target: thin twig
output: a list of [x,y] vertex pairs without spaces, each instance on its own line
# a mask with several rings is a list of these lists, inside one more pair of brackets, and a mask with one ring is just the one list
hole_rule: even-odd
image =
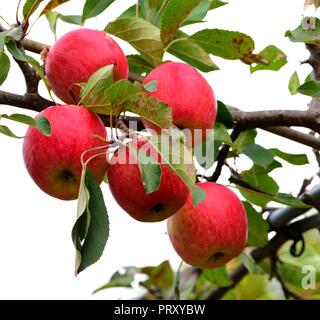
[[285,298],[288,299],[292,298],[296,300],[305,300],[305,299],[293,291],[287,286],[283,280],[281,275],[278,269],[278,264],[282,262],[279,260],[277,252],[275,252],[270,255],[271,263],[271,280],[274,276],[277,279],[281,286],[284,294]]
[[19,26],[20,25],[19,16],[19,12],[21,1],[22,0],[19,0],[16,10],[16,22]]
[[314,178],[315,177],[308,178],[306,178],[304,179],[299,191],[297,195],[297,197],[301,197],[306,191],[307,187],[311,184]]
[[[230,146],[225,144],[226,145],[223,145],[217,157],[217,164],[214,172],[211,177],[210,176],[207,180],[209,181],[216,182],[220,176],[222,171],[222,169],[228,156],[230,150]],[[231,136],[231,140],[234,141],[235,141],[240,134],[242,132],[237,128],[235,128],[232,133]]]

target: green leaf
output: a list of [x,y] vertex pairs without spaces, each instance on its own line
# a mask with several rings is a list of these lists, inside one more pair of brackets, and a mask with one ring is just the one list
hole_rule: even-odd
[[34,69],[38,74],[43,81],[46,86],[47,89],[50,90],[50,85],[45,75],[44,71],[39,62],[32,57],[28,55],[22,50],[17,47],[16,43],[15,43],[11,41],[7,44],[8,51],[12,54],[15,59],[22,61],[28,62]]
[[217,0],[211,0],[210,3],[210,10],[212,10],[218,8],[227,4],[229,3],[223,1]]
[[156,150],[162,157],[167,166],[178,176],[179,176],[193,195],[194,192],[194,199],[197,206],[199,192],[195,188],[196,176],[196,172],[193,161],[192,153],[186,147],[181,139],[174,137],[171,130],[162,130],[162,135],[154,135],[147,138]]
[[179,29],[183,22],[188,16],[196,6],[198,6],[201,0],[187,0],[189,1],[181,0],[169,0],[164,10],[162,19],[161,28],[161,38],[163,43],[166,44],[172,40]]
[[247,145],[241,149],[241,153],[245,154],[247,156],[256,164],[264,168],[265,168],[272,163],[274,157],[274,153],[271,151],[266,149],[259,145],[255,144],[249,144],[251,145]]
[[251,37],[239,32],[230,31],[218,29],[206,29],[198,32],[191,36],[191,39],[203,47],[206,52],[223,58],[232,60],[239,59],[245,59],[251,54],[254,49],[254,42]]
[[279,162],[275,160],[273,160],[272,163],[265,168],[259,167],[261,166],[254,165],[252,169],[258,174],[261,173],[268,173],[278,168],[282,167],[282,164]]
[[20,41],[22,38],[22,27],[20,26],[15,28],[14,28],[1,32],[0,33],[0,52],[2,52],[5,44],[12,40],[16,41]]
[[262,268],[255,262],[251,255],[244,252],[240,255],[240,260],[241,262],[246,268],[249,272],[255,274],[259,275],[264,274],[264,272]]
[[232,145],[232,141],[227,129],[222,123],[216,122],[214,128],[214,134],[215,140],[220,141],[226,144],[231,145]]
[[[278,265],[278,270],[280,274],[281,278],[284,282],[294,286],[299,289],[301,289],[301,285],[306,276],[306,273],[302,273],[303,267],[308,265],[307,263],[299,267],[293,264],[282,262],[282,263]],[[316,271],[315,275],[316,283],[319,284],[320,282],[320,272]],[[309,265],[313,267],[315,265]]]
[[0,69],[0,87],[6,79],[8,75],[10,68],[10,60],[6,54],[4,52],[0,51],[0,64],[1,68]]
[[28,16],[30,16],[36,11],[40,4],[44,0],[27,0],[23,8],[23,15],[25,19]]
[[41,16],[46,14],[50,12],[57,7],[71,0],[50,0],[49,2],[42,11],[40,15]]
[[239,137],[235,140],[233,144],[233,148],[239,151],[248,145],[254,144],[255,143],[255,139],[257,135],[257,131],[255,129],[251,129],[240,133]]
[[23,35],[22,28],[20,25],[19,27],[15,27],[11,29],[10,28],[7,32],[7,39],[10,40],[20,41],[21,40]]
[[312,80],[312,73],[313,72],[309,73],[305,79],[305,81],[303,82],[307,82]]
[[168,52],[182,60],[193,66],[201,71],[206,72],[214,71],[219,69],[205,50],[187,35],[179,31],[178,34],[179,39],[172,42],[168,47]]
[[298,93],[298,89],[300,86],[300,81],[298,75],[299,74],[295,71],[290,78],[288,87],[291,94],[292,95],[294,95]]
[[216,121],[221,123],[225,125],[227,129],[232,128],[233,124],[233,119],[231,114],[224,103],[220,101],[218,101],[218,108],[217,117]]
[[[144,0],[139,0],[139,18],[148,21],[154,25],[158,27],[161,25],[162,15],[163,17],[163,11],[160,12],[160,15],[158,15],[161,5],[162,7],[163,0],[158,1],[154,1],[150,7],[151,2]],[[122,13],[119,17],[119,18],[123,18],[136,17],[136,4],[134,4]],[[156,20],[157,17],[157,22]]]
[[315,98],[320,97],[320,81],[312,80],[307,82],[306,82],[303,84],[298,88],[298,92],[304,95],[310,96]]
[[292,154],[286,153],[278,149],[274,148],[270,149],[269,150],[274,153],[274,155],[292,164],[297,165],[304,165],[309,163],[308,158],[306,154]]
[[318,254],[314,248],[310,244],[306,243],[305,249],[303,253],[300,257],[292,257],[289,250],[291,243],[287,243],[289,244],[284,245],[279,254],[282,263],[278,263],[278,269],[281,276],[284,281],[298,288],[301,288],[302,281],[306,274],[302,273],[303,266],[311,266],[315,269],[316,273],[316,282],[320,284],[320,258]]
[[290,206],[298,208],[311,208],[311,206],[306,204],[299,199],[290,194],[280,193],[275,196],[274,195],[273,201],[284,204]]
[[152,292],[152,288],[157,288],[161,295],[161,299],[170,299],[172,295],[173,291],[173,287],[175,282],[175,275],[173,270],[169,262],[170,261],[165,261],[158,266],[154,267],[147,267],[141,268],[140,272],[148,276],[148,279],[142,282],[143,286],[148,290]]
[[48,20],[51,31],[56,35],[56,28],[58,19],[62,20],[64,22],[71,24],[80,25],[82,21],[81,20],[81,16],[77,15],[63,15],[59,13],[54,11],[51,11],[46,14],[47,21]]
[[187,267],[182,269],[179,274],[179,280],[180,298],[181,300],[196,299],[196,296],[198,296],[198,287],[199,283],[204,284],[204,282],[206,287],[208,284],[206,280],[203,276],[198,274],[199,270],[196,269],[191,267]]
[[[108,283],[95,290],[94,293],[102,290],[111,288],[120,287],[131,288],[136,275],[140,275],[147,276],[146,280],[140,282],[141,285],[148,290],[148,292],[151,296],[155,296],[161,299],[168,299],[172,298],[173,291],[173,287],[175,282],[175,274],[168,260],[163,262],[157,266],[150,266],[139,268],[130,266],[123,268],[115,273],[113,275]],[[155,287],[157,289],[155,294],[154,290],[155,292]]]
[[99,81],[97,86],[96,81],[91,81],[95,92],[91,93],[84,98],[82,98],[83,105],[94,112],[107,115],[117,115],[124,111],[132,112],[139,115],[160,127],[167,127],[172,124],[172,110],[165,104],[153,97],[146,94],[142,85],[138,83],[133,83],[127,80],[121,80],[106,88],[105,90]]
[[[244,176],[244,180],[248,183],[253,187],[259,188],[260,192],[253,191],[249,189],[245,188],[239,188],[241,193],[245,199],[254,204],[262,207],[266,205],[268,202],[273,201],[273,197],[276,190],[279,191],[279,186],[273,178],[266,174],[262,174],[255,177],[249,176],[246,171],[243,176]],[[268,191],[265,191],[268,185],[269,188]],[[264,193],[267,192],[268,194]]]
[[227,287],[231,285],[232,284],[232,280],[231,280],[229,275],[227,271],[225,266],[223,266],[218,268],[212,269],[206,269],[202,270],[202,273],[208,281],[221,287]]
[[109,7],[115,0],[86,0],[83,10],[82,17],[82,21],[84,21],[90,18],[98,16],[101,13]]
[[268,63],[267,65],[263,64],[259,64],[251,65],[250,68],[251,73],[261,70],[266,70],[277,71],[281,69],[287,62],[287,56],[280,49],[273,45],[271,45],[267,47],[257,55],[259,58],[267,62]]
[[192,192],[192,202],[194,207],[195,207],[199,204],[206,198],[206,194],[204,190],[203,190],[199,187],[196,185],[195,185]]
[[52,132],[50,123],[47,118],[41,115],[35,119],[36,123],[36,127],[43,135],[47,136],[51,136],[51,134]]
[[45,117],[41,115],[36,118],[35,119],[29,116],[22,114],[14,114],[10,115],[2,114],[1,116],[0,114],[0,119],[2,118],[6,119],[25,124],[31,126],[36,127],[42,134],[46,136],[50,136],[51,134],[51,127],[49,122],[46,117]]
[[[243,172],[241,178],[251,186],[260,190],[263,192],[272,196],[278,193],[279,187],[275,180],[269,176],[267,170],[256,165],[249,170]],[[265,206],[270,200],[270,198],[264,196],[259,193],[247,192],[244,190],[240,190],[242,195],[250,202],[259,206]]]
[[243,202],[247,215],[248,223],[248,235],[247,246],[254,247],[262,247],[266,245],[268,241],[268,236],[269,226],[266,220],[263,219],[262,214],[261,214],[254,209],[252,205],[248,202]]
[[[240,186],[236,186],[237,190],[238,188],[242,194],[244,193],[253,195],[257,198],[266,200],[265,201],[265,203],[271,201],[283,204],[289,206],[299,208],[310,208],[312,207],[308,205],[303,202],[299,199],[290,194],[280,193],[273,195],[259,192]],[[249,200],[247,196],[246,198],[251,202],[256,204],[264,207],[264,203],[263,205],[255,203],[256,201]]]
[[56,36],[56,32],[57,22],[60,14],[57,12],[48,12],[46,15],[46,17],[48,21],[51,32]]
[[201,22],[205,17],[210,8],[210,1],[208,0],[202,0],[191,12],[183,22],[182,24],[183,26],[194,23],[196,21]]
[[[129,98],[133,96],[137,96],[139,94],[143,92],[143,86],[138,83],[133,83],[127,80],[121,80],[117,82],[116,82],[105,91],[105,96],[106,96],[113,106],[121,105],[123,103]],[[131,106],[130,109],[134,109],[134,106]]]
[[[275,160],[273,160],[271,164],[264,168],[255,164],[253,165],[251,169],[243,172],[241,178],[246,182],[253,187],[257,188],[263,192],[271,195],[275,195],[279,191],[279,187],[276,181],[271,177],[267,174],[269,173],[277,168],[282,167],[281,163]],[[258,194],[248,193],[242,190],[241,193],[246,199],[252,203],[262,207],[266,205],[270,200],[260,196]]]
[[83,18],[79,15],[64,15],[60,14],[59,17],[59,19],[67,23],[71,24],[80,25],[81,23],[81,18]]
[[147,74],[153,70],[153,67],[140,56],[142,55],[135,54],[133,55],[128,55],[127,57],[129,65],[129,69],[130,71],[141,75],[142,74]]
[[[317,18],[311,17],[313,18],[309,18],[303,19],[301,23],[295,30],[286,32],[285,36],[289,37],[289,39],[293,42],[301,42],[311,44],[316,44],[316,45],[320,43],[320,20]],[[308,22],[306,19],[313,19]],[[315,24],[312,24],[314,20]]]
[[[136,17],[136,4],[134,4],[123,12],[121,14],[117,19],[124,18],[129,18]],[[141,9],[141,1],[139,0],[139,18],[145,19],[145,16],[142,15],[143,11]]]
[[36,123],[35,119],[29,116],[22,114],[14,114],[10,115],[2,114],[1,116],[0,114],[0,118],[8,119],[13,121],[21,123],[32,126],[36,126]]
[[158,190],[160,186],[161,178],[162,171],[159,163],[153,157],[146,153],[142,150],[137,150],[136,149],[135,154],[137,154],[138,165],[140,170],[143,184],[147,194],[153,193],[154,192]]
[[20,139],[25,137],[15,135],[7,126],[1,125],[0,126],[0,133],[4,134],[5,135],[10,137]]
[[301,268],[306,265],[310,265],[314,267],[316,271],[320,273],[320,257],[318,253],[311,244],[307,243],[306,242],[305,250],[301,256],[299,257],[294,257],[290,254],[290,250],[288,250],[290,247],[291,243],[287,243],[280,251],[281,262],[282,261],[288,263],[297,267]]
[[76,266],[75,273],[79,273],[89,266],[98,261],[102,254],[109,235],[109,224],[107,211],[104,202],[101,190],[93,175],[88,168],[84,168],[80,185],[78,207],[77,221],[74,226],[72,232],[72,238],[77,251],[76,260]]
[[157,81],[150,81],[150,82],[144,85],[143,84],[143,88],[146,89],[144,90],[151,93],[156,91],[157,89]]
[[2,31],[4,32],[0,32],[0,52],[2,52],[3,51],[6,40],[6,39],[8,32],[9,31]]
[[144,91],[143,92],[143,87],[139,84],[134,85],[129,81],[123,80],[116,83],[107,90],[106,94],[111,101],[113,105],[121,105],[121,109],[128,110],[126,111],[132,112],[140,116],[158,126],[162,128],[169,127],[172,123],[172,110],[165,104],[158,100],[153,97],[146,95]]
[[162,42],[160,38],[160,30],[156,27],[150,23],[140,18],[133,17],[131,18],[120,18],[114,21],[109,23],[105,29],[109,33],[121,39],[126,41],[131,44],[134,48],[142,54],[143,58],[147,60],[153,66],[159,65],[162,61],[163,56],[164,52],[164,48]]
[[80,94],[81,95],[81,99],[80,103],[89,104],[91,100],[96,98],[95,95],[111,86],[113,83],[113,71],[114,65],[108,65],[99,69],[91,75],[87,82],[83,87]]
[[106,284],[93,291],[94,294],[100,291],[111,288],[123,287],[128,288],[132,288],[132,284],[134,280],[136,274],[139,273],[139,269],[135,267],[124,267],[121,273],[118,271],[113,274],[109,282]]

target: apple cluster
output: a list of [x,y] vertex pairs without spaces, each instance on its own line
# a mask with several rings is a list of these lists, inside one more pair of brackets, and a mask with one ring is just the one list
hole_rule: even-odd
[[[167,219],[169,237],[176,251],[184,261],[191,265],[203,268],[213,268],[224,264],[241,253],[246,244],[248,228],[246,214],[241,202],[235,194],[225,186],[211,182],[196,184],[206,193],[206,197],[198,206],[193,205],[190,192],[182,180],[165,163],[161,163],[161,178],[158,190],[148,194],[145,189],[138,164],[131,160],[124,164],[111,160],[124,154],[128,160],[136,155],[125,145],[120,146],[109,159],[101,150],[108,142],[107,132],[105,126],[97,114],[78,104],[80,97],[80,84],[85,83],[94,72],[107,65],[114,64],[113,77],[114,81],[128,78],[128,61],[118,44],[105,32],[86,29],[80,29],[68,33],[59,39],[49,51],[45,61],[45,71],[53,91],[66,105],[51,106],[40,113],[50,121],[52,133],[50,137],[44,136],[35,128],[29,127],[23,145],[23,154],[26,167],[30,175],[38,186],[49,195],[64,200],[72,200],[78,198],[83,163],[90,159],[88,166],[98,183],[102,182],[106,175],[111,192],[118,203],[132,218],[144,222],[155,222]],[[213,128],[217,112],[217,102],[211,86],[201,74],[187,63],[167,62],[157,67],[146,76],[144,84],[156,80],[158,86],[154,92],[146,92],[169,106],[172,111],[173,124],[180,129],[186,128],[190,130],[200,129],[204,130]],[[150,142],[144,138],[139,138],[134,143],[138,150]],[[203,138],[185,142],[191,148],[202,142]],[[159,132],[160,128],[143,119],[144,125]]]

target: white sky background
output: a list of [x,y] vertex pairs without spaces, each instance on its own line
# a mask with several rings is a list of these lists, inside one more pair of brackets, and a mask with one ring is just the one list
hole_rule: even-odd
[[[180,261],[170,245],[166,232],[165,223],[145,224],[135,221],[122,211],[112,198],[106,184],[102,186],[110,217],[111,234],[103,256],[99,262],[82,273],[77,277],[73,276],[74,262],[74,249],[71,239],[71,232],[76,216],[76,202],[65,202],[49,197],[37,188],[25,169],[22,157],[22,141],[16,140],[0,135],[1,156],[0,165],[0,299],[105,299],[134,296],[130,290],[106,290],[92,297],[91,292],[107,281],[112,273],[123,266],[132,265],[142,266],[158,264],[169,258],[175,267]],[[218,99],[244,110],[283,109],[304,110],[310,99],[301,95],[291,96],[287,88],[289,78],[296,69],[303,80],[311,70],[308,66],[300,66],[299,62],[307,58],[308,54],[303,45],[291,43],[284,35],[286,30],[295,28],[301,19],[303,10],[303,0],[271,0],[267,1],[247,0],[229,0],[229,5],[213,11],[208,15],[205,27],[238,30],[252,36],[255,41],[258,52],[268,45],[274,44],[288,54],[289,63],[278,72],[260,71],[250,75],[249,67],[237,61],[227,61],[213,57],[221,70],[205,75],[212,86]],[[266,147],[277,147],[287,152],[298,153],[308,153],[311,165],[301,167],[286,165],[284,169],[274,171],[282,192],[297,192],[303,179],[314,174],[316,170],[316,165],[309,148],[268,133],[260,132],[257,142]],[[122,1],[118,0],[102,15],[87,22],[86,27],[101,29],[135,1]],[[9,77],[1,89],[17,93],[24,93],[24,80],[18,68],[13,62]],[[45,18],[41,18],[32,29],[29,38],[49,44],[54,43],[54,38],[49,29]],[[0,14],[10,22],[14,22],[17,1],[0,0]],[[59,10],[64,14],[81,14],[83,2],[78,0],[62,5]],[[34,112],[0,105],[0,113],[9,113],[20,112],[35,116]],[[58,22],[58,36],[62,35],[76,26]],[[123,41],[117,40],[126,54],[135,53],[133,49]],[[23,135],[26,127],[6,122],[16,132]],[[184,28],[191,33],[205,25]],[[249,167],[251,162],[243,160],[244,166]],[[41,92],[46,95],[44,88]]]

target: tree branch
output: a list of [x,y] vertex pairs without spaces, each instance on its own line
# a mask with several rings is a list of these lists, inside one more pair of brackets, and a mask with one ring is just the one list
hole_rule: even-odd
[[[42,111],[46,108],[54,105],[54,102],[46,99],[37,94],[30,94],[26,93],[25,95],[21,95],[15,94],[0,90],[0,104],[13,106],[38,112]],[[130,122],[137,124],[137,130],[140,131],[145,129],[144,125],[139,117],[130,116],[126,116],[122,121],[130,128]],[[110,126],[110,117],[105,115],[98,115],[106,126]],[[117,118],[113,117],[113,125],[116,126],[116,119]]]
[[[217,158],[217,164],[214,173],[210,176],[212,177],[208,177],[207,180],[208,181],[216,182],[220,176],[224,165],[230,150],[230,146],[226,144],[224,144],[220,150],[218,155]],[[231,140],[234,141],[237,139],[241,132],[236,126],[231,135]]]
[[42,97],[36,93],[27,93],[24,95],[20,95],[7,92],[3,91],[0,90],[0,104],[7,105],[15,106],[15,107],[36,111],[36,112],[40,112],[46,107],[54,105],[54,103],[53,102]]
[[320,150],[320,139],[313,136],[309,134],[306,134],[296,130],[290,128],[284,127],[262,127],[263,130],[277,135],[288,139],[302,144],[313,148],[317,150]]
[[50,46],[39,42],[28,39],[23,39],[22,42],[22,44],[25,50],[28,51],[38,54],[39,54],[43,51],[49,48],[50,48]]
[[[306,135],[297,131],[287,128],[291,126],[306,127],[316,132],[320,133],[320,124],[317,123],[316,118],[320,113],[320,109],[311,108],[305,111],[287,110],[276,110],[249,112],[242,111],[233,107],[227,106],[233,118],[235,123],[242,131],[251,128],[259,128],[311,147],[320,150],[320,139]],[[30,94],[23,98],[13,95],[9,97],[7,92],[6,95],[0,97],[0,103],[4,103],[23,108],[24,101],[28,100],[24,108],[39,111],[48,106],[48,100],[38,96],[35,102],[39,105],[30,104]],[[45,44],[28,39],[23,39],[21,43],[25,50],[38,54],[51,47]],[[35,78],[26,67],[19,65],[26,78],[27,92],[31,93],[35,93],[35,89],[38,79]],[[214,179],[221,171],[228,147],[224,147],[221,151],[220,161]],[[144,78],[137,74],[130,72],[128,77],[132,81],[137,81],[142,82]],[[0,25],[0,31],[7,30]],[[143,128],[142,124],[138,120],[138,126]],[[14,105],[17,101],[18,105]]]
[[[19,60],[14,58],[15,61],[21,70],[24,76],[25,80],[26,88],[26,92],[30,94],[38,94],[38,87],[40,79],[40,78],[36,71],[30,66],[28,62]],[[18,46],[20,49],[24,50],[20,43]]]
[[[320,132],[320,125],[315,121],[315,117],[320,115],[320,110],[315,110],[312,112],[307,111],[285,110],[274,110],[250,112],[246,112],[230,106],[227,106],[234,120],[242,130],[251,129],[249,128],[283,126],[288,127],[292,126],[307,127],[317,132]],[[27,39],[25,39],[21,42],[25,49],[25,50],[40,54],[44,50],[51,47],[48,45]],[[129,80],[143,82],[144,77],[134,73],[130,72],[129,76]]]
[[306,48],[309,50],[310,54],[310,55],[309,59],[304,62],[310,64],[313,69],[312,77],[316,80],[320,80],[320,46],[316,44],[306,44]]
[[290,110],[271,110],[261,111],[247,112],[236,109],[232,107],[229,107],[229,111],[230,111],[234,121],[242,130],[246,130],[252,128],[256,128],[275,127],[279,126],[284,127],[289,127],[293,126],[302,127],[308,128],[316,132],[320,133],[320,124],[316,120],[320,115],[320,110],[308,110],[304,111]]

